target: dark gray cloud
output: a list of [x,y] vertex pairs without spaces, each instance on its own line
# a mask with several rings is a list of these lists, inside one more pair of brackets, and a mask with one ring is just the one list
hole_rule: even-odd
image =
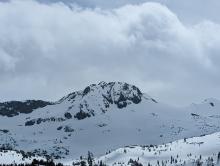
[[86,8],[79,5],[73,5],[62,3],[40,3],[36,1],[27,1],[16,0],[6,3],[0,3],[0,84],[1,100],[36,98],[55,100],[69,92],[83,88],[87,85],[101,81],[122,81],[134,84],[138,86],[143,90],[159,100],[176,105],[181,105],[201,100],[208,97],[213,97],[220,98],[218,91],[220,80],[219,76],[220,68],[219,59],[220,25],[210,18],[205,20],[199,19],[193,23],[187,23],[178,17],[176,13],[160,3],[146,3],[132,4],[122,3],[116,8]]

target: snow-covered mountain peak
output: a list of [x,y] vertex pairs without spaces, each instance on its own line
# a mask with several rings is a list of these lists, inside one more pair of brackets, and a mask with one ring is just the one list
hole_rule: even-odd
[[154,102],[156,101],[147,95],[142,93],[139,88],[133,85],[127,83],[121,82],[101,82],[97,84],[92,84],[88,86],[83,90],[74,92],[63,98],[58,102],[61,103],[70,103],[69,110],[74,110],[74,111],[78,110],[76,114],[74,115],[79,119],[83,119],[87,117],[94,116],[95,114],[99,114],[104,113],[114,107],[121,109],[133,104],[139,104],[144,98],[144,100],[149,99]]
[[84,90],[80,91],[74,92],[65,97],[60,100],[63,101],[67,99],[69,101],[74,100],[76,96],[80,96],[81,98],[82,99],[93,96],[98,97],[96,96],[102,95],[111,97],[113,101],[117,101],[120,97],[123,97],[127,99],[128,100],[130,100],[137,104],[138,103],[141,101],[142,93],[139,89],[139,88],[133,85],[127,84],[129,83],[119,82],[111,82],[107,83],[103,81],[97,84],[92,84],[86,87]]
[[111,82],[107,83],[105,82],[101,82],[98,84],[93,84],[85,88],[83,92],[83,97],[89,97],[99,95],[101,95],[107,100],[111,103],[117,104],[118,107],[121,108],[125,107],[127,103],[125,102],[130,101],[133,103],[137,104],[141,102],[142,96],[143,95],[141,91],[136,86],[132,85],[122,82]]

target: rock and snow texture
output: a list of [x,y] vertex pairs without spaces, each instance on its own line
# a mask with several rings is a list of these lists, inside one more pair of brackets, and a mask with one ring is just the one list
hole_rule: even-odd
[[0,146],[6,148],[10,148],[34,153],[39,155],[44,154],[50,155],[59,160],[66,161],[84,155],[89,151],[93,152],[95,156],[104,154],[107,151],[128,145],[138,145],[161,144],[179,139],[213,133],[219,131],[220,127],[220,101],[212,99],[208,99],[201,104],[194,104],[189,107],[183,108],[177,108],[158,102],[139,90],[136,86],[118,82],[112,82],[108,83],[102,82],[98,84],[93,84],[80,91],[74,92],[64,97],[58,101],[50,105],[35,110],[27,114],[22,113],[12,117],[0,116]]
[[[81,116],[78,114],[83,114],[89,116],[87,117],[93,116],[96,114],[100,114],[104,113],[108,111],[112,105],[117,106],[118,110],[126,107],[129,105],[133,104],[137,104],[141,102],[143,96],[144,96],[141,92],[136,86],[127,84],[128,83],[111,82],[109,83],[101,82],[97,85],[93,84],[87,87],[82,91],[74,92],[63,98],[58,102],[62,103],[66,103],[64,102],[73,103],[69,106],[68,110],[74,109],[74,111],[78,110],[78,111],[75,115],[76,118],[80,120],[86,118],[86,116]],[[146,95],[146,96],[149,100],[149,96]]]

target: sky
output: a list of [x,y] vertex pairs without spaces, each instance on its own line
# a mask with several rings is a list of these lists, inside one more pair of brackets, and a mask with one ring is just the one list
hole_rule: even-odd
[[202,102],[205,98],[215,98],[220,99],[220,16],[220,0],[183,0],[159,0],[155,1],[143,0],[62,0],[0,0],[0,101],[15,100],[39,99],[55,101],[73,91],[80,90],[93,83],[116,81],[126,82],[135,85],[145,92],[159,101],[172,105],[181,106]]

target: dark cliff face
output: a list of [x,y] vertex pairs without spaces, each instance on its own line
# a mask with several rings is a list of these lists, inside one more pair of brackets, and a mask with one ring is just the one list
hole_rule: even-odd
[[30,113],[35,109],[42,108],[48,105],[53,105],[51,104],[53,103],[40,100],[28,100],[23,102],[19,101],[13,101],[0,103],[0,115],[5,116],[12,117],[18,115],[20,113],[26,113],[24,114]]
[[103,93],[104,98],[106,99],[108,104],[116,104],[119,109],[126,107],[131,101],[133,104],[137,104],[141,102],[142,98],[142,94],[141,92],[136,86],[125,83],[119,82],[112,82],[108,83],[102,82],[99,84],[103,89],[106,88],[108,89],[104,95]]

